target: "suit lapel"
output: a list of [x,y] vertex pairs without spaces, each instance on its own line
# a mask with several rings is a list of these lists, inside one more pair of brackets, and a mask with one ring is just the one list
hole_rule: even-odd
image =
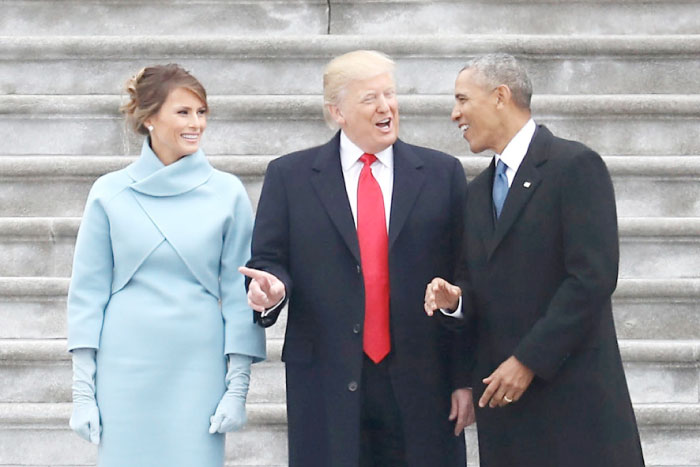
[[422,170],[423,162],[408,145],[398,139],[393,147],[394,169],[394,178],[392,194],[392,203],[390,212],[389,235],[389,249],[391,249],[403,227],[415,203],[417,197],[423,185],[425,176]]
[[552,136],[550,132],[544,127],[540,126],[537,130],[508,192],[501,215],[495,225],[495,231],[488,252],[489,260],[513,225],[541,182],[541,176],[539,170],[539,166],[546,162],[548,155],[548,146]]
[[315,161],[312,166],[311,183],[327,213],[349,249],[359,264],[361,261],[356,230],[348,198],[341,166],[339,148],[340,134],[339,131],[330,142],[320,147]]

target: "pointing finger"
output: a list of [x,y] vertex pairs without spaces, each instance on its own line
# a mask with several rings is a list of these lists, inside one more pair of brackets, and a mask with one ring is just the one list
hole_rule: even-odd
[[244,266],[238,267],[238,271],[243,274],[252,279],[255,279],[260,280],[260,279],[265,277],[267,273],[264,271],[258,270],[253,268],[249,268]]

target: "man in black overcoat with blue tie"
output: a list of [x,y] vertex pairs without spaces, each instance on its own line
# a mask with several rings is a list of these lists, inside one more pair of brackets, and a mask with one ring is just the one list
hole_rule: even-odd
[[324,73],[325,118],[341,130],[326,144],[283,156],[269,164],[257,211],[249,267],[241,270],[251,278],[248,296],[258,322],[265,327],[274,323],[284,302],[288,304],[288,320],[282,357],[286,370],[290,467],[466,467],[463,429],[473,414],[470,391],[466,387],[464,341],[423,313],[424,286],[436,275],[452,277],[458,258],[452,253],[461,245],[466,179],[460,161],[443,153],[405,143],[398,139],[399,120],[392,61],[381,53],[357,50],[330,61]]
[[476,337],[476,364],[469,373],[475,400],[479,401],[476,411],[481,467],[642,467],[644,463],[636,423],[624,375],[613,322],[611,296],[616,286],[619,254],[615,199],[610,177],[601,157],[585,145],[555,137],[546,127],[536,125],[530,115],[531,84],[523,66],[507,54],[493,54],[475,58],[458,75],[455,86],[455,104],[452,114],[474,154],[488,149],[497,153],[489,167],[469,183],[463,251],[456,283],[436,277],[426,288],[425,308],[428,315],[434,315],[447,326],[464,326]]

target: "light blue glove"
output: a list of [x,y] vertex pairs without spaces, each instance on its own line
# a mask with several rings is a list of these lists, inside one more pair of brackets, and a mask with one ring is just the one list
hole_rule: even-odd
[[99,410],[97,406],[95,395],[95,376],[96,372],[95,349],[89,348],[80,348],[72,350],[73,375],[72,393],[73,397],[73,409],[69,424],[71,429],[84,439],[94,444],[99,444],[101,431]]
[[213,416],[209,418],[211,423],[208,433],[224,433],[237,430],[243,427],[247,421],[246,414],[245,404],[249,386],[250,376],[250,369],[252,362],[252,357],[246,355],[236,354],[228,354],[228,370],[226,376],[226,380],[227,390],[222,397]]

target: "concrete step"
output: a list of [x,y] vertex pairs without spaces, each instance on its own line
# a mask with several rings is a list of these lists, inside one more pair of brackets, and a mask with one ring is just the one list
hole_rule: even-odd
[[631,339],[696,340],[700,339],[700,281],[692,279],[653,279],[623,279],[618,282],[618,286],[613,296],[613,309],[618,339]]
[[[619,274],[621,278],[700,278],[700,267],[697,262],[700,255],[700,217],[694,218],[621,218],[619,223],[621,252]],[[70,277],[74,246],[80,218],[0,217],[0,257],[4,259],[0,264],[0,276],[19,277],[31,276]]]
[[[538,122],[547,124],[557,135],[587,143],[603,155],[671,155],[700,154],[700,127],[697,122],[700,111],[700,94],[689,95],[540,95],[533,98],[534,116]],[[110,95],[88,96],[7,96],[0,96],[0,124],[7,135],[3,153],[7,155],[110,155],[136,154],[142,141],[129,130],[117,110],[123,97]],[[332,134],[322,119],[322,101],[320,96],[215,96],[210,99],[212,113],[203,146],[209,155],[267,155],[282,154],[327,141]],[[434,147],[456,155],[468,155],[468,146],[456,126],[449,119],[454,99],[448,95],[408,95],[400,97],[401,113],[401,133],[406,140],[415,144]]]
[[700,404],[639,404],[634,406],[647,467],[670,467],[674,466],[695,467],[700,465],[700,413]]
[[[620,346],[631,396],[634,403],[700,403],[700,340],[628,340],[622,339]],[[71,398],[71,366],[64,339],[0,339],[0,403],[24,403],[69,402]],[[268,361],[253,366],[248,402],[256,404],[285,403],[284,369],[280,359],[283,340],[271,337],[268,341]]]
[[700,278],[700,217],[695,218],[621,218],[619,223],[620,243],[620,258],[619,277],[636,279],[641,278],[661,279],[686,278]]
[[[80,439],[67,428],[71,409],[69,403],[0,403],[0,465],[43,466],[58,466],[95,465],[96,447]],[[700,434],[700,404],[637,404],[635,408],[647,466],[683,466],[687,467],[700,465],[700,443],[696,442]],[[227,466],[280,466],[287,465],[285,411],[283,404],[248,404],[249,425],[241,431],[227,435]],[[466,431],[469,467],[478,466],[478,453],[474,425]]]
[[[66,296],[68,291],[69,279],[65,278],[30,277],[15,278],[9,277],[0,277],[0,339],[53,339],[66,337]],[[267,338],[280,338],[284,336],[287,314],[283,312],[277,324],[267,330]]]
[[[0,339],[0,402],[71,402],[71,363],[65,339]],[[267,344],[268,360],[252,366],[251,384],[248,399],[248,403],[285,403],[285,379],[281,359],[282,339],[270,338]]]
[[[700,340],[700,279],[621,279],[613,298],[617,334],[619,339],[675,339]],[[66,338],[65,299],[68,290],[69,278],[28,277],[0,277],[0,339],[43,339]],[[267,339],[283,338],[286,325],[286,313],[283,311],[277,324],[267,329]]]
[[[81,439],[69,430],[68,421],[71,410],[71,403],[14,404],[0,404],[0,465],[10,465],[39,467],[52,466],[86,466],[95,464],[97,448]],[[226,452],[226,465],[239,467],[248,466],[283,466],[287,464],[286,412],[284,404],[248,404],[248,425],[241,431],[227,435]]]
[[[190,35],[265,34],[373,34],[382,29],[387,34],[417,34],[460,33],[464,32],[509,34],[672,34],[700,32],[700,23],[696,14],[697,1],[673,1],[655,0],[642,3],[628,0],[599,2],[586,0],[573,3],[562,0],[541,0],[533,2],[518,0],[486,2],[477,0],[458,1],[452,0],[433,1],[423,0],[294,0],[290,1],[268,0],[208,0],[198,3],[193,15],[191,4],[178,0],[165,3],[151,2],[74,1],[58,3],[50,1],[4,0],[3,5],[4,17],[0,24],[0,35],[126,35],[135,33],[152,35],[171,34],[184,30]],[[164,28],[154,17],[164,18],[168,27]]]
[[514,54],[527,65],[537,94],[700,94],[700,82],[693,77],[700,74],[700,35],[656,36],[483,35],[391,36],[385,35],[261,37],[250,36],[198,37],[169,36],[161,37],[128,36],[124,37],[94,36],[88,41],[79,36],[45,37],[0,37],[0,94],[41,95],[121,94],[125,80],[146,64],[176,62],[191,70],[205,85],[210,95],[253,94],[316,95],[322,92],[322,70],[329,58],[352,49],[376,49],[384,51],[397,61],[397,86],[400,94],[453,94],[456,75],[470,57],[480,53],[502,51]]
[[[0,156],[0,216],[11,217],[70,217],[81,216],[89,189],[96,178],[105,173],[123,168],[133,161],[135,157],[113,156]],[[700,156],[604,156],[615,185],[618,215],[622,217],[700,217]],[[222,170],[234,173],[243,180],[253,204],[257,203],[267,163],[277,156],[235,155],[209,157],[212,164]],[[465,170],[470,178],[482,171],[490,163],[491,155],[481,156],[461,156]],[[205,149],[211,145],[205,142]]]
[[378,2],[373,0],[331,0],[330,34],[372,34],[381,29],[386,34],[405,34],[426,35],[464,32],[498,34],[563,34],[584,35],[607,34],[671,34],[700,32],[700,19],[697,14],[698,1],[649,1],[641,2],[630,0],[604,1],[586,0],[573,2],[562,0],[457,1],[453,0],[388,0]]
[[132,35],[137,34],[154,35],[186,33],[188,37],[206,35],[226,35],[235,34],[248,35],[325,34],[327,30],[328,16],[326,0],[201,0],[195,4],[182,0],[156,1],[151,2],[98,0],[94,1],[2,0],[3,15],[0,19],[0,35],[18,36],[23,35],[53,36],[60,35]]

